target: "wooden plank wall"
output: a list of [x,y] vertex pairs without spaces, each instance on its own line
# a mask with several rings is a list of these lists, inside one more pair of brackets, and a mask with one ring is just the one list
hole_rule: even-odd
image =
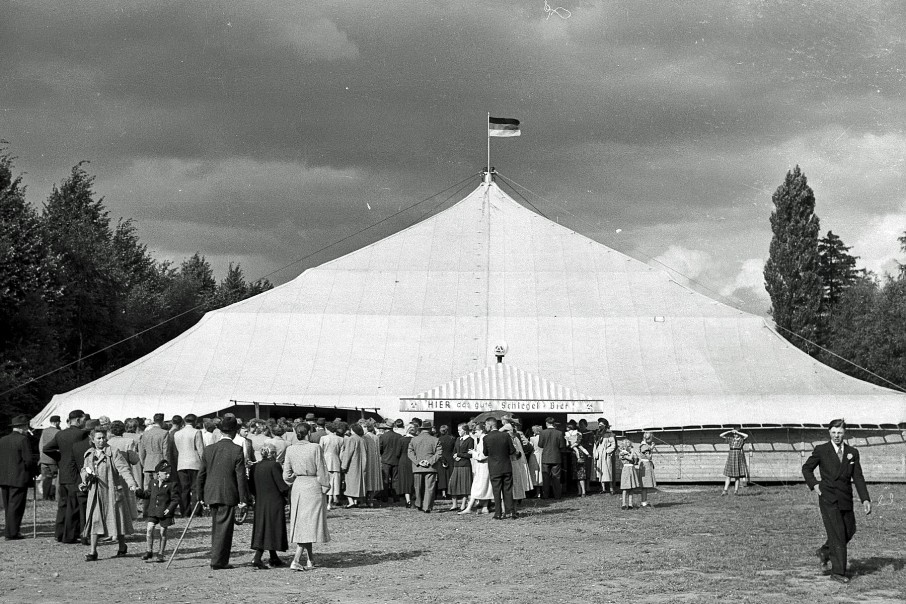
[[[719,430],[687,430],[683,431],[653,431],[657,446],[657,452],[654,458],[657,481],[666,483],[723,481],[723,470],[730,447],[718,436]],[[752,482],[803,482],[801,467],[815,446],[828,440],[827,430],[787,428],[743,429],[750,436],[744,449]],[[864,473],[868,482],[906,482],[906,433],[896,430],[874,430],[850,429],[846,443],[859,449]],[[642,437],[639,433],[626,433],[636,446]]]

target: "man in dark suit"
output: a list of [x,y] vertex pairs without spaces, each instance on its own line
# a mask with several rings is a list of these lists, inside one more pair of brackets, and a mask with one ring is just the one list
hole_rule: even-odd
[[397,479],[400,459],[404,438],[385,423],[381,423],[376,427],[379,432],[379,446],[381,457],[381,467],[383,483],[383,490],[381,497],[384,502],[391,498],[395,504],[398,500],[398,496],[392,488]]
[[11,424],[12,432],[0,439],[0,495],[5,512],[5,540],[23,539],[21,532],[21,523],[25,512],[28,489],[38,471],[38,463],[32,451],[28,435],[28,418],[22,414],[12,418]]
[[87,433],[83,428],[85,414],[80,410],[73,410],[68,417],[68,427],[58,432],[44,448],[42,452],[57,461],[58,467],[57,511],[55,531],[55,538],[58,542],[69,543],[78,543],[83,526],[81,518],[86,512],[80,512],[81,506],[78,487],[83,459],[77,459],[78,452],[73,447],[80,442],[87,441]]
[[483,451],[487,458],[488,469],[495,502],[495,510],[494,519],[503,519],[503,508],[500,503],[502,498],[505,509],[512,519],[518,518],[518,514],[515,510],[513,496],[513,481],[511,456],[517,453],[511,437],[507,434],[497,430],[498,421],[492,417],[487,419],[485,423],[487,432],[483,440]]
[[[843,419],[834,419],[829,424],[830,441],[817,446],[802,467],[803,476],[810,489],[818,495],[819,507],[828,539],[816,552],[820,560],[822,569],[826,569],[827,561],[831,562],[831,579],[841,583],[847,583],[851,580],[846,576],[847,554],[847,544],[852,538],[856,529],[852,490],[854,483],[866,515],[871,514],[871,503],[864,479],[858,450],[844,443],[846,427]],[[815,467],[820,469],[821,479],[819,484],[814,475]]]
[[562,455],[561,451],[567,448],[564,433],[555,428],[555,420],[552,416],[545,419],[546,428],[540,433],[538,446],[542,448],[541,464],[542,468],[543,494],[546,499],[552,496],[556,499],[560,499],[562,495],[561,475],[562,471]]
[[249,499],[249,495],[244,454],[241,447],[233,442],[239,424],[234,416],[225,416],[220,428],[224,438],[204,449],[202,466],[197,475],[196,491],[200,497],[211,509],[212,527],[211,569],[216,570],[232,568],[228,563],[230,555],[235,522],[234,515],[235,507],[245,508]]

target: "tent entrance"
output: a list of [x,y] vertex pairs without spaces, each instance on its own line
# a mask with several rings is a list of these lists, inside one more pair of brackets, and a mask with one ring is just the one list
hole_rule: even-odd
[[542,424],[545,417],[552,416],[558,421],[565,422],[568,413],[603,413],[603,401],[585,396],[574,389],[538,376],[503,362],[488,366],[416,395],[400,398],[400,410],[415,413],[429,412],[433,414],[435,423],[450,425],[454,433],[457,424],[471,419],[485,412],[499,411],[521,419],[525,430],[535,423]]

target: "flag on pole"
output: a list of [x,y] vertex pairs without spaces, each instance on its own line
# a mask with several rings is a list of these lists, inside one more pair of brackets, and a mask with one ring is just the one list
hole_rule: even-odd
[[520,126],[520,121],[516,119],[491,117],[489,115],[488,122],[488,137],[512,137],[521,135]]

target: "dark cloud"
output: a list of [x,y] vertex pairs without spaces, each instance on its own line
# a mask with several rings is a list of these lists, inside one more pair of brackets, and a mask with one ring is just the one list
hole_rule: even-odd
[[[543,212],[624,251],[654,258],[676,245],[676,262],[709,257],[702,275],[724,291],[740,278],[741,264],[765,257],[770,195],[791,167],[799,162],[817,190],[823,224],[853,242],[866,241],[871,225],[906,222],[903,162],[893,159],[904,142],[904,5],[900,2],[665,2],[652,0],[558,3],[571,11],[569,20],[547,15],[543,2],[434,3],[364,2],[256,3],[96,0],[78,3],[6,2],[0,5],[0,109],[4,130],[37,204],[78,160],[88,159],[114,215],[134,216],[151,247],[170,257],[199,250],[217,258],[246,258],[259,270],[283,264],[476,172],[485,162],[485,112],[523,119],[523,138],[493,141],[493,162]],[[873,246],[862,252],[877,263],[890,260],[888,251]],[[398,227],[416,216],[406,215],[386,227]]]

